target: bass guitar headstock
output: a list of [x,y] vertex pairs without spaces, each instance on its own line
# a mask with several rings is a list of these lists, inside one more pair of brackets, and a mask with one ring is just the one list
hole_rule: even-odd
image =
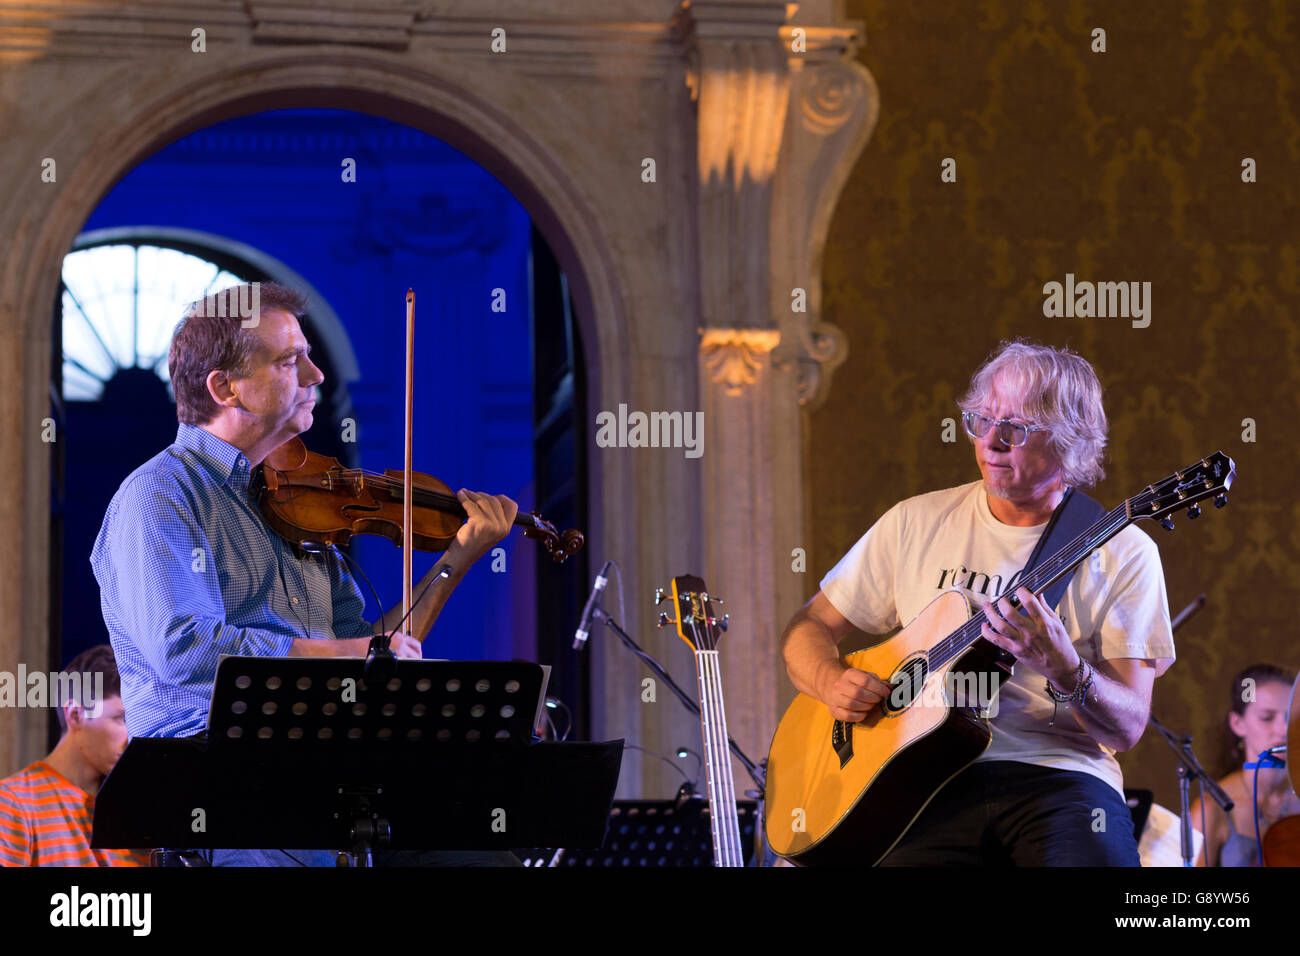
[[659,605],[665,600],[672,599],[677,614],[677,618],[670,618],[665,612],[659,615],[658,626],[662,628],[669,624],[675,625],[678,635],[695,651],[715,651],[722,634],[728,627],[729,615],[725,614],[720,618],[715,615],[712,605],[725,603],[720,599],[709,595],[705,583],[701,578],[690,574],[674,577],[669,592],[657,587],[655,594],[655,604]]

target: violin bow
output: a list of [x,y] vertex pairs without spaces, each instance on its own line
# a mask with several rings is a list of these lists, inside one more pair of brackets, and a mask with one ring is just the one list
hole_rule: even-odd
[[403,620],[409,622],[412,599],[413,508],[413,416],[414,350],[414,289],[409,287],[406,296],[406,384],[405,407],[405,451],[403,505]]

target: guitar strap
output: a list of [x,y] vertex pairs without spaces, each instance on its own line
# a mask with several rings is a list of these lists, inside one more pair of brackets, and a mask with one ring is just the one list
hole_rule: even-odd
[[[1050,518],[1027,563],[1017,578],[1022,581],[1042,560],[1053,556],[1098,521],[1106,512],[1105,508],[1089,496],[1069,487]],[[1077,570],[1077,566],[1043,592],[1040,597],[1051,609],[1055,610]]]

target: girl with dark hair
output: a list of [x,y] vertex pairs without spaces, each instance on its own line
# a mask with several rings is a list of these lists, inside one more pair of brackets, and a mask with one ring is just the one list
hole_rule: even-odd
[[[1198,799],[1191,809],[1193,827],[1207,831],[1205,843],[1197,866],[1254,866],[1259,864],[1255,824],[1255,807],[1252,799],[1255,769],[1246,770],[1243,765],[1257,760],[1261,752],[1285,744],[1293,676],[1275,665],[1256,664],[1239,673],[1231,685],[1229,708],[1224,721],[1221,771],[1227,774],[1218,781],[1235,805],[1231,813],[1226,815],[1216,802]],[[1277,820],[1300,813],[1300,800],[1293,791],[1284,768],[1259,768],[1258,785],[1259,830],[1261,837]]]

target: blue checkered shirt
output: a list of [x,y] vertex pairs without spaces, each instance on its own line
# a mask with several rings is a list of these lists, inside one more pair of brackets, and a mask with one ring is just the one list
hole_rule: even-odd
[[101,606],[121,677],[121,694],[130,736],[184,736],[204,731],[219,655],[285,656],[296,638],[332,639],[368,636],[372,629],[362,617],[365,601],[337,555],[295,555],[293,547],[267,526],[249,495],[250,464],[240,450],[199,427],[180,424],[175,442],[128,476],[111,501],[90,558],[101,592]]

